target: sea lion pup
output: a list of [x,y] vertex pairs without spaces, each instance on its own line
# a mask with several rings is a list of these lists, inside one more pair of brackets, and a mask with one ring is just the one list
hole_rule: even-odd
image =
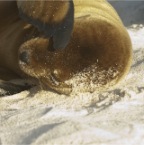
[[[34,39],[29,40],[21,45],[19,51],[19,65],[21,69],[27,74],[39,80],[44,88],[50,88],[60,93],[69,94],[76,85],[80,91],[91,91],[89,92],[98,91],[104,91],[111,88],[119,82],[127,73],[130,68],[132,56],[132,48],[130,39],[128,34],[119,17],[116,12],[108,2],[104,0],[93,0],[89,1],[83,0],[74,0],[75,15],[73,32],[70,41],[66,47],[66,48],[60,51],[53,49],[53,40],[42,37],[32,38]],[[74,82],[70,81],[74,79]]]
[[71,33],[73,29],[74,13],[73,1],[71,0],[66,1],[60,0],[46,1],[40,0],[42,1],[23,1],[0,1],[0,80],[0,87],[2,90],[2,94],[0,91],[0,95],[14,94],[15,93],[23,90],[27,88],[20,86],[5,81],[3,80],[8,80],[16,78],[19,76],[26,78],[27,76],[20,68],[18,62],[18,50],[21,44],[30,39],[41,35],[45,37],[50,37],[53,41],[54,50],[57,49],[63,49],[67,45],[70,38]]

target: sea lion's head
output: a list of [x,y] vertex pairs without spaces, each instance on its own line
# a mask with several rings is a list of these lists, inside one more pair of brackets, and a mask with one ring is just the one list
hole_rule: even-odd
[[[61,92],[67,94],[69,94],[71,91],[70,85],[69,87],[68,85],[61,83],[69,78],[70,78],[71,74],[68,68],[65,67],[67,66],[62,65],[62,61],[61,59],[63,56],[63,50],[55,50],[53,47],[53,41],[50,37],[50,39],[46,38],[38,37],[27,41],[21,45],[20,49],[19,50],[19,65],[22,71],[26,73],[27,75],[35,78],[38,79],[43,89],[49,89],[47,88],[53,89],[58,92],[60,93]],[[59,89],[61,90],[57,90],[57,88]]]

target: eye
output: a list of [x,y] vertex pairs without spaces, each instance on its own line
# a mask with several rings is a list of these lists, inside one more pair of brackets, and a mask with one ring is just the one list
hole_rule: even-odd
[[27,64],[29,63],[29,56],[28,52],[24,51],[20,53],[19,57],[20,61],[21,61]]

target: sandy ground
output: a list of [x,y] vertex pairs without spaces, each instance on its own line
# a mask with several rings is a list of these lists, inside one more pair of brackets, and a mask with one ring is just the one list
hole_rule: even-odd
[[[135,5],[124,4],[120,1],[119,6],[122,10],[119,12],[126,26],[132,40],[133,48],[133,63],[130,71],[128,75],[114,90],[100,94],[94,93],[85,93],[73,94],[69,97],[62,95],[58,95],[52,92],[38,91],[37,86],[29,91],[25,91],[19,94],[7,97],[0,98],[0,145],[15,144],[21,145],[26,144],[38,145],[41,144],[76,144],[74,145],[82,144],[94,144],[119,145],[123,144],[130,145],[143,145],[144,143],[144,97],[144,27],[141,21],[136,20],[140,14],[143,21],[144,2],[140,1],[138,6],[136,2],[136,6],[139,9],[135,9]],[[117,4],[118,3],[112,2],[116,8]],[[125,15],[121,13],[120,12],[126,13]],[[131,19],[130,14],[133,14]],[[141,8],[143,3],[143,9]]]

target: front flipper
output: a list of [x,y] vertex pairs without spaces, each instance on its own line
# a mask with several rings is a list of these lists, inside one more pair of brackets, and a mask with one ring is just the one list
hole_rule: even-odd
[[11,95],[16,94],[22,91],[30,89],[32,86],[30,85],[19,85],[11,83],[12,82],[4,81],[0,80],[0,97]]
[[49,37],[53,37],[54,47],[56,49],[60,49],[65,48],[68,43],[70,39],[71,34],[73,29],[74,19],[74,8],[73,1],[71,0],[66,1],[60,0],[56,0],[50,1],[42,0],[36,1],[38,0],[29,1],[25,1],[17,0],[18,10],[19,8],[20,17],[33,25],[39,29],[39,31],[43,32],[45,36]]

